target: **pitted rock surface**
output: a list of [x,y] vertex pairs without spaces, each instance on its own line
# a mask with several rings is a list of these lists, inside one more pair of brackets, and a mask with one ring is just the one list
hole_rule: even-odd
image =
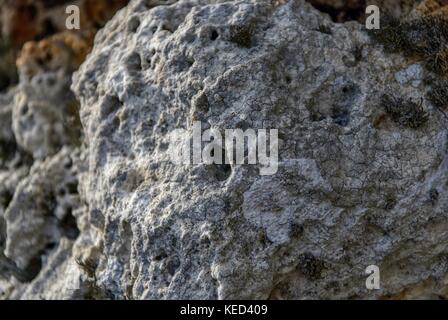
[[[0,268],[7,270],[7,280],[0,279],[0,288],[6,298],[157,299],[253,299],[422,298],[447,297],[448,245],[448,190],[447,121],[442,111],[424,97],[429,89],[423,64],[398,54],[387,54],[357,21],[337,23],[305,1],[220,1],[206,0],[150,1],[135,0],[122,10],[96,35],[94,48],[72,79],[73,100],[80,103],[81,140],[70,141],[67,131],[59,131],[56,149],[42,147],[47,144],[27,143],[34,132],[24,116],[20,99],[3,98],[13,116],[12,129],[0,132],[20,153],[33,154],[34,162],[20,179],[12,177],[3,188],[10,193],[0,219],[0,247],[5,246],[5,255],[0,257]],[[277,174],[260,176],[258,165],[175,165],[171,160],[171,133],[180,127],[191,132],[194,121],[201,121],[204,129],[279,129],[279,165]],[[373,264],[381,269],[381,290],[367,291],[365,268]],[[40,110],[38,96],[32,94],[28,111]],[[71,71],[51,74],[38,69],[38,75],[57,75],[66,80]],[[46,200],[31,210],[29,204],[49,197],[53,206],[48,208]],[[45,122],[55,126],[59,120],[50,120],[36,113]],[[399,13],[410,12],[407,0]],[[54,134],[39,134],[43,141]],[[22,236],[30,241],[16,241]],[[66,86],[70,81],[57,81]]]

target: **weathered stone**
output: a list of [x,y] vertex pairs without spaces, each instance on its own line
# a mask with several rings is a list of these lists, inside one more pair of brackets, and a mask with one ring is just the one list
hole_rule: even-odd
[[[434,279],[424,295],[446,295],[446,248],[447,198],[443,196],[430,202],[430,190],[436,189],[439,195],[446,194],[446,121],[428,101],[423,100],[421,108],[429,115],[423,127],[402,127],[381,108],[381,95],[392,90],[396,95],[419,101],[427,89],[423,82],[401,83],[396,81],[395,73],[408,68],[413,63],[400,56],[385,54],[380,46],[374,44],[358,23],[334,24],[303,1],[291,1],[284,5],[273,5],[266,1],[221,2],[185,1],[148,10],[135,0],[97,36],[95,49],[77,74],[74,89],[81,100],[81,117],[88,145],[90,173],[84,181],[89,208],[101,216],[104,246],[97,270],[98,283],[110,289],[118,299],[130,294],[132,298],[376,298],[406,292],[429,278]],[[210,170],[220,170],[206,165],[176,166],[169,162],[169,132],[179,127],[188,129],[198,119],[214,128],[278,128],[280,132],[280,166],[277,175],[262,177],[249,166],[232,166],[224,181],[216,180]],[[369,264],[377,264],[382,271],[382,289],[377,291],[366,290],[364,270]],[[207,96],[207,109],[194,102],[200,97]],[[170,262],[179,261],[175,271]]]
[[[60,95],[70,83],[69,76],[80,65],[60,52],[41,68],[36,62],[50,50],[52,41],[31,44],[22,51],[20,70],[21,87],[13,106],[13,128],[0,133],[10,142],[15,137],[19,146],[33,154],[35,161],[29,172],[7,185],[12,194],[0,217],[0,237],[6,246],[5,255],[0,257],[0,291],[6,298],[54,299],[58,298],[165,299],[183,298],[210,299],[428,298],[448,296],[448,233],[448,169],[446,121],[440,101],[443,90],[437,90],[437,100],[424,98],[432,88],[429,78],[442,80],[416,58],[386,53],[382,45],[374,41],[359,22],[336,23],[304,1],[220,1],[206,0],[150,1],[135,0],[122,10],[97,34],[93,51],[75,74],[72,88],[81,105],[80,115],[83,131],[81,147],[69,139],[65,130],[45,129],[59,124],[65,113],[57,108],[57,101],[75,101]],[[191,131],[195,120],[217,130],[274,128],[279,130],[279,166],[277,174],[260,176],[259,165],[175,165],[171,160],[171,133],[180,127]],[[373,263],[381,269],[381,290],[367,291],[365,268]],[[57,77],[56,89],[34,80],[50,75]],[[36,125],[20,113],[25,103],[30,106]],[[413,11],[408,0],[395,11],[400,15]],[[70,217],[69,229],[63,221]]]

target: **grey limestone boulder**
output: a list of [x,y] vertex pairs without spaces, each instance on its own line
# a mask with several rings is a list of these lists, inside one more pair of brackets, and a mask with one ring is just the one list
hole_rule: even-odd
[[[337,23],[304,0],[278,1],[228,1],[198,0],[164,1],[134,0],[114,17],[96,36],[94,49],[74,76],[71,87],[79,103],[83,133],[79,144],[66,143],[67,131],[56,129],[59,147],[53,149],[50,131],[34,131],[16,101],[12,127],[20,145],[36,159],[21,178],[0,186],[9,190],[8,204],[0,212],[0,265],[7,279],[0,278],[0,294],[8,298],[53,299],[355,299],[448,297],[448,190],[447,121],[442,110],[425,98],[430,88],[427,77],[435,77],[417,60],[386,52],[381,45],[373,41],[359,21]],[[273,175],[260,175],[260,165],[234,164],[174,164],[172,132],[180,128],[190,135],[196,122],[220,132],[230,129],[278,129],[278,171]],[[367,290],[365,269],[376,264],[382,273],[380,290]],[[28,93],[31,113],[40,111],[38,95]],[[0,131],[2,139],[12,141],[11,129]],[[60,122],[41,116],[51,127]],[[30,141],[40,136],[47,145]]]
[[[389,94],[419,102],[428,89],[420,72],[410,72],[423,67],[400,56],[385,54],[381,46],[373,43],[360,23],[335,24],[303,0],[286,2],[256,1],[184,1],[152,7],[157,2],[136,0],[119,13],[97,36],[94,51],[76,74],[73,88],[81,102],[81,116],[87,146],[89,173],[83,181],[91,221],[104,245],[96,271],[99,286],[107,287],[116,298],[155,299],[190,298],[208,299],[249,298],[377,298],[397,295],[427,297],[446,294],[447,251],[447,147],[446,118],[424,98],[418,113],[408,110],[398,117],[381,98]],[[170,160],[169,133],[178,128],[191,130],[194,120],[221,131],[230,128],[275,128],[279,130],[279,169],[276,175],[262,177],[252,165],[174,165]],[[365,286],[365,267],[376,264],[382,272],[382,289],[370,292]],[[414,126],[404,118],[418,121]]]

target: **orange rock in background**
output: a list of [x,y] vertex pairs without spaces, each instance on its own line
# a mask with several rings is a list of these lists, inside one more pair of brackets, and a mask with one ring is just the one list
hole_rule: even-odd
[[[7,0],[2,11],[2,33],[15,48],[23,47],[17,59],[17,66],[22,76],[31,77],[42,71],[64,68],[68,71],[74,71],[84,61],[92,46],[94,34],[121,8],[127,4],[128,0],[81,0],[77,1],[57,0]],[[65,26],[66,16],[65,9],[68,4],[78,5],[80,9],[81,30],[66,31]]]
[[81,15],[81,31],[97,30],[103,26],[115,13],[119,9],[127,4],[129,0],[79,0],[75,1],[63,0],[5,0],[0,2],[2,33],[3,37],[7,38],[16,48],[20,48],[25,42],[33,40],[38,40],[58,32],[65,31],[65,21],[67,17],[64,9],[70,4],[74,4],[79,6]]
[[[127,4],[129,0],[79,0],[75,1],[63,0],[0,0],[0,17],[1,33],[3,40],[9,44],[14,51],[22,50],[17,61],[17,66],[21,69],[27,68],[26,73],[30,75],[34,73],[44,65],[54,63],[60,54],[68,52],[72,60],[66,62],[71,67],[76,68],[83,62],[93,43],[94,34],[121,8]],[[65,23],[67,16],[65,9],[70,4],[75,4],[80,8],[81,30],[66,31]]]
[[116,11],[125,6],[128,2],[128,0],[90,0],[84,1],[82,7],[80,7],[81,11],[81,15],[86,23],[88,27],[95,29],[101,28],[106,22],[112,18]]
[[[11,109],[12,126],[14,127],[14,142],[36,159],[42,159],[54,155],[62,146],[75,145],[81,136],[78,109],[78,103],[70,90],[72,74],[85,60],[92,47],[95,34],[119,9],[127,4],[129,0],[0,0],[0,92],[5,91],[19,83],[19,87],[15,92],[14,105]],[[66,11],[67,5],[77,5],[80,10],[81,30],[66,30],[66,21],[68,17]]]
[[433,16],[445,16],[445,14],[448,18],[448,0],[425,0],[416,8],[417,12],[422,15]]
[[91,47],[91,39],[85,37],[81,34],[67,31],[52,36],[38,42],[29,42],[25,44],[17,60],[17,66],[22,76],[31,77],[41,71],[55,70],[64,68],[68,71],[72,71],[78,68],[80,64],[84,61]]

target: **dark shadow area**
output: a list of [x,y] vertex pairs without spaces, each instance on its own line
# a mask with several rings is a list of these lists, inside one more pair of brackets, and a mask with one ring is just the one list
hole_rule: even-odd
[[318,10],[325,13],[329,14],[333,21],[339,23],[350,21],[355,21],[364,22],[365,18],[365,9],[367,5],[365,0],[347,0],[342,6],[335,4],[329,4],[328,1],[316,0],[307,0],[310,4]]

